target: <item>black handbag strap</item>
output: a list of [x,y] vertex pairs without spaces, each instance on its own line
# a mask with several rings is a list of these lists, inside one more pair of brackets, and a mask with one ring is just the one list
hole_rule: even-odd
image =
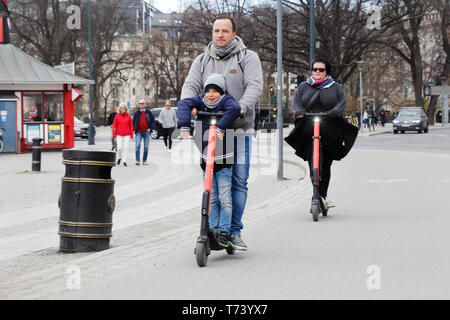
[[318,96],[319,98],[320,93],[320,89],[317,89],[313,95],[311,97],[305,107],[305,111],[307,112],[311,112],[310,111],[315,103],[316,103]]

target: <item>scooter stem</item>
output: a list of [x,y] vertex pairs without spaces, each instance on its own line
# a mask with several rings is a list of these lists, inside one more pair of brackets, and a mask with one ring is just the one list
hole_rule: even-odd
[[319,156],[320,148],[320,122],[316,122],[314,123],[313,152],[313,168],[316,169],[319,174],[319,160],[320,154]]
[[209,128],[209,135],[208,140],[207,155],[205,173],[205,190],[209,190],[211,193],[212,187],[213,174],[214,164],[215,151],[216,139],[216,132],[217,126],[211,125]]

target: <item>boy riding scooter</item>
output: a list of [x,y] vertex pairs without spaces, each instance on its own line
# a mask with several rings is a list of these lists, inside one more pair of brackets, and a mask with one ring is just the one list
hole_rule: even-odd
[[[197,120],[202,120],[202,128],[201,132],[196,131],[194,139],[201,152],[201,163],[206,187],[211,174],[212,179],[209,212],[209,228],[217,237],[217,242],[220,247],[225,248],[231,247],[230,234],[232,211],[231,186],[232,182],[232,168],[234,156],[233,122],[240,116],[241,108],[234,98],[226,93],[226,80],[224,76],[219,74],[212,74],[206,79],[204,87],[204,93],[196,97],[181,100],[178,104],[178,118],[181,129],[181,135],[183,139],[189,138],[191,112],[194,107],[198,110]],[[208,153],[215,150],[214,162],[212,166],[212,158],[207,161]],[[211,136],[210,128],[216,131],[219,139],[215,145],[215,135]],[[214,169],[209,172],[207,164]]]

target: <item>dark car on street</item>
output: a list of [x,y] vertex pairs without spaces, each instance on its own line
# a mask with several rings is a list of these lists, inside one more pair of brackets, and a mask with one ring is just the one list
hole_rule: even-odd
[[[84,139],[88,139],[89,134],[88,133],[89,124],[82,121],[78,118],[75,115],[74,117],[74,135],[75,137],[79,137]],[[96,130],[94,125],[94,127],[93,134],[96,135]]]
[[405,107],[400,109],[400,111],[396,118],[393,121],[393,133],[396,134],[400,131],[401,133],[405,133],[405,131],[416,131],[419,133],[425,132],[426,134],[428,131],[428,119],[425,113],[422,108],[418,107]]
[[[152,131],[151,136],[153,139],[157,139],[161,136],[163,135],[162,132],[162,125],[159,121],[158,118],[161,112],[166,107],[160,107],[156,108],[150,109],[155,119],[155,126],[153,130]],[[190,130],[192,136],[193,133],[194,127],[194,120],[191,120],[191,126]],[[173,107],[170,109],[173,109],[176,113],[177,111],[177,107]]]

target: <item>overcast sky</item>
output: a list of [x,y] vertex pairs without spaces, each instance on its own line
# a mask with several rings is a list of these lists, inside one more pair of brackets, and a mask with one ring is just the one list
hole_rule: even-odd
[[165,13],[169,13],[173,11],[177,11],[177,0],[156,0],[155,3],[156,8]]

